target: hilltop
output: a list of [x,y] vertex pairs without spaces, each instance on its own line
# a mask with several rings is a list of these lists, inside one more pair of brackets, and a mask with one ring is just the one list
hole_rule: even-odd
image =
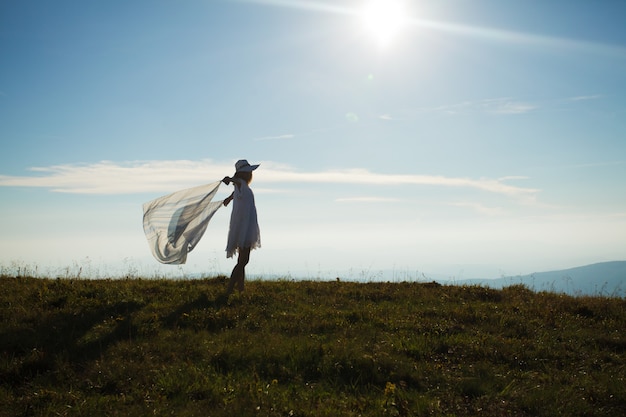
[[521,284],[536,290],[564,293],[574,295],[626,296],[626,261],[614,261],[598,263],[561,270],[538,272],[526,275],[505,277],[494,279],[480,279],[460,280],[455,283],[470,285],[482,285],[494,288],[501,288],[512,285]]
[[532,291],[521,285],[498,289],[475,286],[448,286],[435,283],[388,283],[251,281],[242,295],[224,296],[225,278],[193,280],[93,280],[1,277],[0,302],[0,416],[174,415],[179,416],[542,416],[626,416],[626,334],[626,300],[614,297],[587,297]]

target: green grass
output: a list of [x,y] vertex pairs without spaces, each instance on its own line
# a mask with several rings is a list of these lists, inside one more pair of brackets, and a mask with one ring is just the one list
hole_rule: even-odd
[[626,416],[626,300],[620,298],[574,297],[544,292],[535,293],[520,285],[497,290],[476,286],[444,286],[421,283],[381,283],[250,281],[244,294],[225,298],[225,279],[181,280],[134,279],[118,280],[47,279],[0,277],[0,416],[167,416]]

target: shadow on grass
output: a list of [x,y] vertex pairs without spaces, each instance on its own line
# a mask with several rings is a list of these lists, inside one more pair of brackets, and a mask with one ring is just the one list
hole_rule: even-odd
[[[0,376],[1,381],[12,384],[24,382],[24,377],[28,378],[54,370],[59,362],[68,361],[74,367],[79,367],[101,356],[108,347],[118,341],[132,339],[137,331],[132,324],[132,314],[143,306],[139,303],[132,301],[117,303],[93,310],[76,313],[58,313],[36,323],[29,327],[25,326],[15,331],[6,331],[0,334],[0,351],[9,352],[19,360],[20,365]],[[103,323],[110,323],[107,327],[94,334],[89,333]]]
[[198,298],[182,305],[175,310],[164,319],[164,325],[171,328],[176,328],[181,326],[181,318],[192,315],[195,310],[205,310],[209,309],[214,310],[219,310],[225,307],[229,304],[228,299],[228,295],[224,293],[218,295],[212,300],[205,294],[201,294]]
[[[64,293],[56,296],[52,295],[41,307],[37,314],[25,315],[18,325],[6,325],[0,332],[0,357],[6,359],[6,363],[0,370],[0,384],[17,387],[28,385],[30,381],[45,374],[61,372],[62,368],[72,372],[88,367],[90,363],[103,357],[111,347],[121,342],[133,342],[146,336],[142,321],[137,314],[150,303],[148,293],[136,300],[126,300],[103,304],[97,299],[97,291],[77,292],[85,304],[77,308],[72,301],[76,294]],[[211,299],[211,291],[207,294],[199,291],[196,299],[178,306],[172,306],[175,310],[166,313],[160,325],[171,328],[190,327],[189,316],[201,314],[212,316],[212,320],[200,320],[205,329],[209,329],[232,325],[223,318],[215,318],[218,312],[229,304],[227,296],[219,288],[220,294]],[[207,283],[221,286],[222,280]]]

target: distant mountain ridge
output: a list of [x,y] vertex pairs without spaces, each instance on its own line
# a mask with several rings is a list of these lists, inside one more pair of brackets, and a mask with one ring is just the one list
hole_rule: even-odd
[[572,295],[593,295],[619,297],[626,297],[626,261],[612,261],[599,263],[562,270],[543,272],[538,272],[521,276],[512,276],[494,279],[471,279],[455,281],[459,284],[475,284],[498,288],[519,284],[522,284],[535,291],[547,291]]

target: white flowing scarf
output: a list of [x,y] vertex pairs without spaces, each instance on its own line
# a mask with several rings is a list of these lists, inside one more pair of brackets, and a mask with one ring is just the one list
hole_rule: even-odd
[[211,202],[218,190],[222,181],[212,183],[176,192],[148,202],[143,205],[143,223],[144,231],[153,255],[160,262],[166,264],[185,264],[188,253],[197,245],[204,233],[211,218],[223,204],[223,201]]

